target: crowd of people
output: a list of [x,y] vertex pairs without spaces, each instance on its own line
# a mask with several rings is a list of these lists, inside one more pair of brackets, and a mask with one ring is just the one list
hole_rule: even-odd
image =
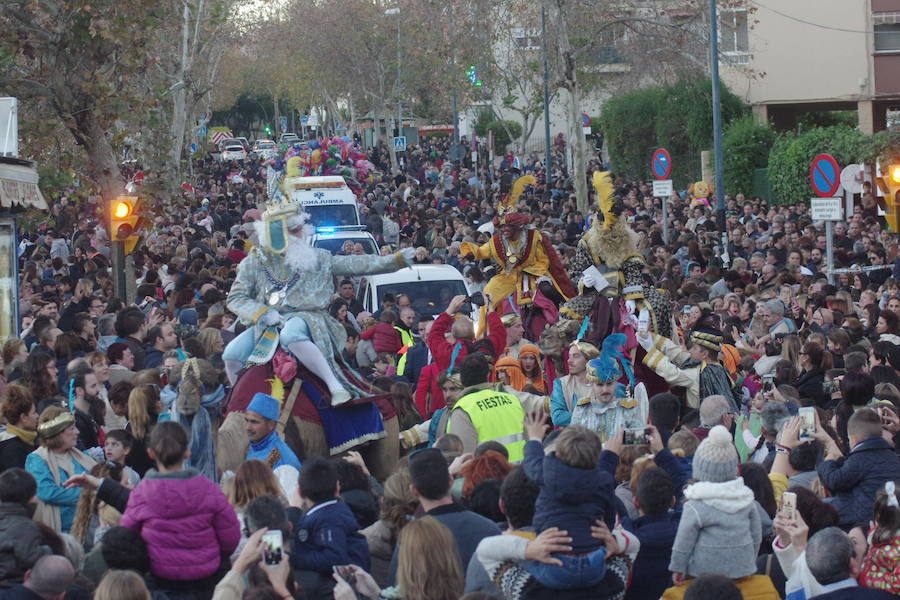
[[[129,305],[114,293],[100,199],[60,197],[52,202],[53,227],[21,235],[19,292],[20,334],[3,342],[0,387],[0,599],[271,599],[304,598],[428,600],[550,598],[627,599],[878,599],[900,595],[900,268],[895,234],[887,230],[867,189],[845,221],[834,226],[835,272],[828,273],[824,224],[812,222],[807,205],[770,206],[762,198],[725,197],[728,246],[722,246],[714,212],[683,194],[667,198],[667,217],[645,181],[612,180],[614,208],[604,207],[593,159],[587,176],[596,183],[587,214],[577,209],[573,182],[561,162],[548,174],[537,158],[504,157],[493,167],[447,160],[448,140],[436,138],[411,148],[392,177],[383,143],[368,152],[379,171],[364,185],[359,214],[387,261],[453,265],[467,279],[469,295],[434,299],[439,311],[425,313],[404,294],[388,295],[374,315],[360,303],[357,277],[335,277],[332,295],[305,292],[345,341],[336,360],[347,369],[333,384],[318,366],[306,365],[338,404],[353,396],[341,387],[348,377],[382,399],[380,419],[396,421],[387,471],[364,459],[366,446],[321,457],[285,417],[286,396],[261,393],[245,400],[242,421],[247,441],[235,466],[221,461],[226,432],[218,432],[241,368],[225,348],[258,321],[276,327],[282,320],[237,310],[232,285],[260,251],[257,233],[268,195],[263,161],[229,164],[206,158],[195,163],[196,182],[178,198],[157,206],[134,260],[137,299]],[[599,275],[611,257],[596,253],[592,231],[612,227],[613,218],[631,234],[635,250]],[[521,244],[533,244],[541,267],[499,290],[527,262],[513,260]],[[464,309],[480,291],[485,305],[477,322]],[[301,357],[316,329],[283,348]],[[510,196],[517,219],[500,209]],[[530,185],[512,192],[522,175]],[[341,420],[341,407],[326,417]]]

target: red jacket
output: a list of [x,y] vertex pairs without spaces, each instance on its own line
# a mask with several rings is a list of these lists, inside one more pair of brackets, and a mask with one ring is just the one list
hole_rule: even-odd
[[[437,317],[428,336],[427,343],[432,353],[434,362],[438,367],[439,371],[445,371],[449,369],[454,345],[446,341],[445,334],[451,330],[454,318],[442,311]],[[487,337],[491,342],[494,349],[495,358],[506,349],[506,331],[499,315],[495,312],[488,312],[488,319]],[[454,365],[457,369],[469,351],[468,344],[462,343]]]
[[420,372],[415,394],[415,403],[420,414],[426,419],[430,418],[435,411],[446,406],[443,395],[443,391],[438,383],[438,376],[442,373],[434,362],[425,366]]
[[360,338],[367,340],[371,340],[376,353],[383,353],[396,354],[401,349],[402,344],[399,332],[391,324],[384,322],[379,322],[373,327],[361,333]]

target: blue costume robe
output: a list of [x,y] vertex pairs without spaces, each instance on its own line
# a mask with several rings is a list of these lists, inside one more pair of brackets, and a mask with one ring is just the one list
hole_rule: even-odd
[[288,465],[294,467],[299,471],[301,468],[301,463],[295,454],[291,449],[278,435],[276,431],[272,431],[270,434],[258,442],[250,444],[246,458],[247,460],[254,459],[260,460],[268,464],[273,470],[282,465]]

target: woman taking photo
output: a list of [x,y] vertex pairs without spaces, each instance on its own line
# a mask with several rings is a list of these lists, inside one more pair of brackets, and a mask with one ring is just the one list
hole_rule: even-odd
[[380,598],[392,598],[400,600],[456,600],[463,594],[464,576],[453,535],[448,528],[432,516],[425,516],[409,522],[403,529],[400,537],[396,579],[397,587],[382,590],[367,572],[355,565],[349,565],[354,575],[349,583],[339,574],[334,575],[337,584],[334,591],[335,600],[354,600],[360,597],[371,599]]
[[87,455],[75,448],[78,434],[73,415],[61,407],[51,406],[41,413],[37,430],[42,446],[27,456],[25,467],[37,481],[38,507],[33,520],[43,523],[59,533],[68,533],[73,523],[80,494],[80,488],[67,489],[62,484],[72,475],[89,472],[96,463]]

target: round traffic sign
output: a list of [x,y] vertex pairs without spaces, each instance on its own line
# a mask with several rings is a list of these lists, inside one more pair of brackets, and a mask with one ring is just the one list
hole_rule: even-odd
[[582,113],[581,117],[582,119],[582,123],[583,127],[590,127],[592,122],[592,121],[591,117],[587,114],[586,113]]
[[812,162],[810,168],[810,183],[815,193],[820,197],[833,197],[840,186],[840,178],[841,170],[836,160],[830,154],[820,154],[815,157]]
[[651,169],[654,177],[659,180],[667,179],[671,173],[672,167],[671,157],[668,151],[664,148],[660,148],[653,152],[651,163]]

